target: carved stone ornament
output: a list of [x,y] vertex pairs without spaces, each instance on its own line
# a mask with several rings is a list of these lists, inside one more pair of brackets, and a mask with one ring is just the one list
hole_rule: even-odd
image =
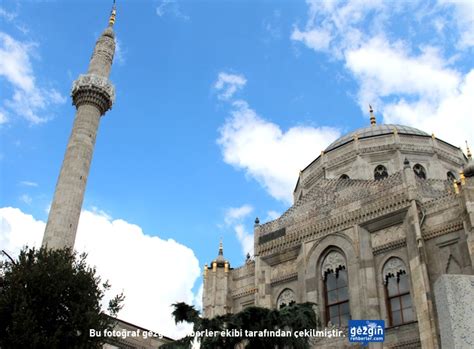
[[406,273],[406,268],[404,263],[401,259],[396,257],[391,257],[385,264],[383,270],[383,274],[384,282],[386,283],[389,277],[396,277],[400,272],[405,273]]
[[336,251],[332,251],[326,256],[322,265],[322,275],[324,279],[326,273],[329,272],[335,272],[339,269],[344,268],[346,268],[346,262],[344,256],[340,253]]
[[277,303],[277,308],[280,309],[282,305],[290,305],[290,303],[295,303],[296,301],[295,295],[293,291],[290,289],[285,289],[280,295],[278,298]]
[[96,105],[101,110],[101,115],[111,108],[115,100],[115,88],[109,81],[107,78],[93,74],[87,74],[83,75],[80,75],[78,79],[73,82],[71,94],[74,105],[78,106],[84,103],[88,103]]

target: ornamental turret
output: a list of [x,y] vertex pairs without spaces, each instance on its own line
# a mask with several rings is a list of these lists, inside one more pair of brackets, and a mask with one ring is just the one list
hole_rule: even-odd
[[204,267],[203,280],[204,293],[203,291],[203,304],[204,316],[211,319],[212,317],[226,314],[231,311],[231,302],[228,298],[228,293],[230,278],[229,276],[230,266],[229,262],[224,258],[223,251],[223,245],[221,240],[219,247],[218,256],[211,263],[209,268],[206,263]]
[[50,248],[62,248],[66,247],[73,248],[82,206],[100,119],[113,105],[115,97],[115,90],[109,79],[110,72],[115,51],[115,35],[113,30],[116,14],[115,3],[109,19],[109,24],[97,41],[89,65],[87,74],[81,75],[73,83],[71,94],[73,105],[77,108],[73,126],[60,172],[43,239],[43,246]]

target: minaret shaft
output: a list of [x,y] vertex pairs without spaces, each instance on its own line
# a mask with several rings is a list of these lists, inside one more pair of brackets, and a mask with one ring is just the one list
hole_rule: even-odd
[[111,108],[115,96],[114,87],[108,80],[115,50],[114,33],[110,24],[97,41],[89,66],[88,73],[81,76],[74,82],[71,95],[77,109],[74,122],[56,187],[43,239],[43,246],[55,249],[67,247],[73,248],[90,168],[100,119],[105,112]]
[[84,197],[85,190],[93,153],[97,133],[100,119],[100,112],[95,106],[84,104],[79,107],[77,111],[72,132],[68,143],[66,152],[56,187],[53,201],[51,206],[47,224],[43,241],[43,245],[53,248],[73,247]]

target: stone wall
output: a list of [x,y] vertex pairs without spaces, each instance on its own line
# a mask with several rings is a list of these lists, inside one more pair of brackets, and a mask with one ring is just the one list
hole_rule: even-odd
[[441,275],[435,283],[435,294],[442,348],[459,349],[467,349],[474,348],[474,276],[470,275]]

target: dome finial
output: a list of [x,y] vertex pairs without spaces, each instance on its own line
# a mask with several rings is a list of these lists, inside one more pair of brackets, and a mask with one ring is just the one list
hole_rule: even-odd
[[376,118],[374,114],[372,106],[369,104],[370,120],[371,125],[374,126],[376,125]]
[[468,159],[472,159],[472,154],[469,147],[467,140],[465,141],[466,145],[467,153],[467,157]]
[[223,255],[223,247],[222,236],[219,243],[219,248],[218,255],[224,256]]
[[116,7],[115,0],[113,0],[113,5],[110,16],[109,21],[109,26],[112,27],[114,25],[116,17]]

